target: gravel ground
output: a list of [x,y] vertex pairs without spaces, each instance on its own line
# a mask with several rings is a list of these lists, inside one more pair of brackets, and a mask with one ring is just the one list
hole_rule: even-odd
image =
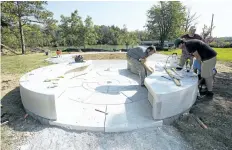
[[76,132],[66,131],[61,129],[55,128],[46,128],[38,133],[34,136],[29,139],[24,145],[20,146],[20,149],[29,150],[48,150],[46,149],[53,150],[81,150],[79,149],[88,150],[120,150],[124,149],[129,150],[142,150],[140,149],[149,150],[161,150],[159,149],[168,150],[181,150],[192,149],[188,145],[181,137],[176,129],[172,127],[164,127],[160,128],[150,128],[138,130],[130,132],[122,133],[104,133],[82,132]]

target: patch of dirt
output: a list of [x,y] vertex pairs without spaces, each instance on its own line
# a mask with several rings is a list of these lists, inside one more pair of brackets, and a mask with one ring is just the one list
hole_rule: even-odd
[[1,74],[1,97],[2,97],[11,90],[12,90],[19,85],[19,81],[20,75],[12,74]]
[[16,149],[17,145],[21,144],[22,143],[27,139],[25,138],[32,136],[35,132],[39,131],[44,126],[40,124],[40,123],[29,116],[28,117],[24,119],[25,113],[21,100],[19,86],[19,81],[20,75],[13,74],[2,74],[1,77],[1,89],[2,87],[1,94],[1,123],[9,122],[1,126],[1,149],[5,150],[9,150]]
[[[195,150],[204,149],[202,150],[208,149],[227,150],[232,149],[232,91],[232,83],[231,79],[232,75],[231,67],[231,63],[221,63],[217,65],[218,72],[214,86],[214,97],[212,101],[204,101],[200,102],[193,106],[191,110],[191,114],[174,123],[174,125],[182,134],[187,141],[192,145]],[[207,125],[208,129],[204,129],[197,123],[195,119],[192,118],[193,115],[198,117],[202,119],[205,125]]]
[[217,77],[219,78],[230,79],[232,80],[232,75],[231,77],[232,71],[232,62],[221,62],[216,64],[216,68],[219,73],[218,75],[217,73]]
[[89,60],[97,60],[112,59],[126,59],[126,54],[124,53],[109,53],[111,54],[103,53],[102,54],[100,53],[96,54],[85,54],[83,55],[84,59]]

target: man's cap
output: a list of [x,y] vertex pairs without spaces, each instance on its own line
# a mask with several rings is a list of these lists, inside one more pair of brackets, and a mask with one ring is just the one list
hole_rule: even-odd
[[190,32],[192,30],[196,30],[196,27],[195,26],[191,26],[190,28]]
[[174,42],[174,43],[177,48],[181,43],[181,38],[177,38]]
[[149,46],[148,48],[147,46],[146,52],[148,53],[153,50],[156,51],[156,47],[154,46]]

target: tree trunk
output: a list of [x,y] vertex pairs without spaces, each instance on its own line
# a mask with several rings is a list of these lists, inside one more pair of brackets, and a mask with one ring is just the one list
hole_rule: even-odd
[[22,54],[25,54],[25,44],[24,35],[23,28],[21,22],[21,18],[19,18],[19,26],[20,34],[21,44],[22,50]]
[[17,2],[18,12],[19,25],[20,37],[22,50],[22,54],[25,54],[25,45],[24,36],[22,24],[21,19],[21,15],[19,7],[19,3],[21,2]]
[[160,40],[160,45],[163,49],[164,43],[164,39],[161,35]]

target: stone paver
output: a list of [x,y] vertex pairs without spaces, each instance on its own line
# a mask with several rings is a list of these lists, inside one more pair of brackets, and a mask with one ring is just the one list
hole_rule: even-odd
[[163,121],[155,121],[152,117],[151,106],[148,100],[148,93],[146,88],[139,85],[139,77],[126,69],[126,61],[122,60],[112,61],[110,65],[108,61],[102,60],[100,61],[93,61],[94,66],[92,71],[85,75],[78,76],[69,80],[70,84],[56,102],[57,121],[51,122],[51,124],[73,129],[82,130],[113,132],[118,132],[127,131],[154,126],[161,126]]

